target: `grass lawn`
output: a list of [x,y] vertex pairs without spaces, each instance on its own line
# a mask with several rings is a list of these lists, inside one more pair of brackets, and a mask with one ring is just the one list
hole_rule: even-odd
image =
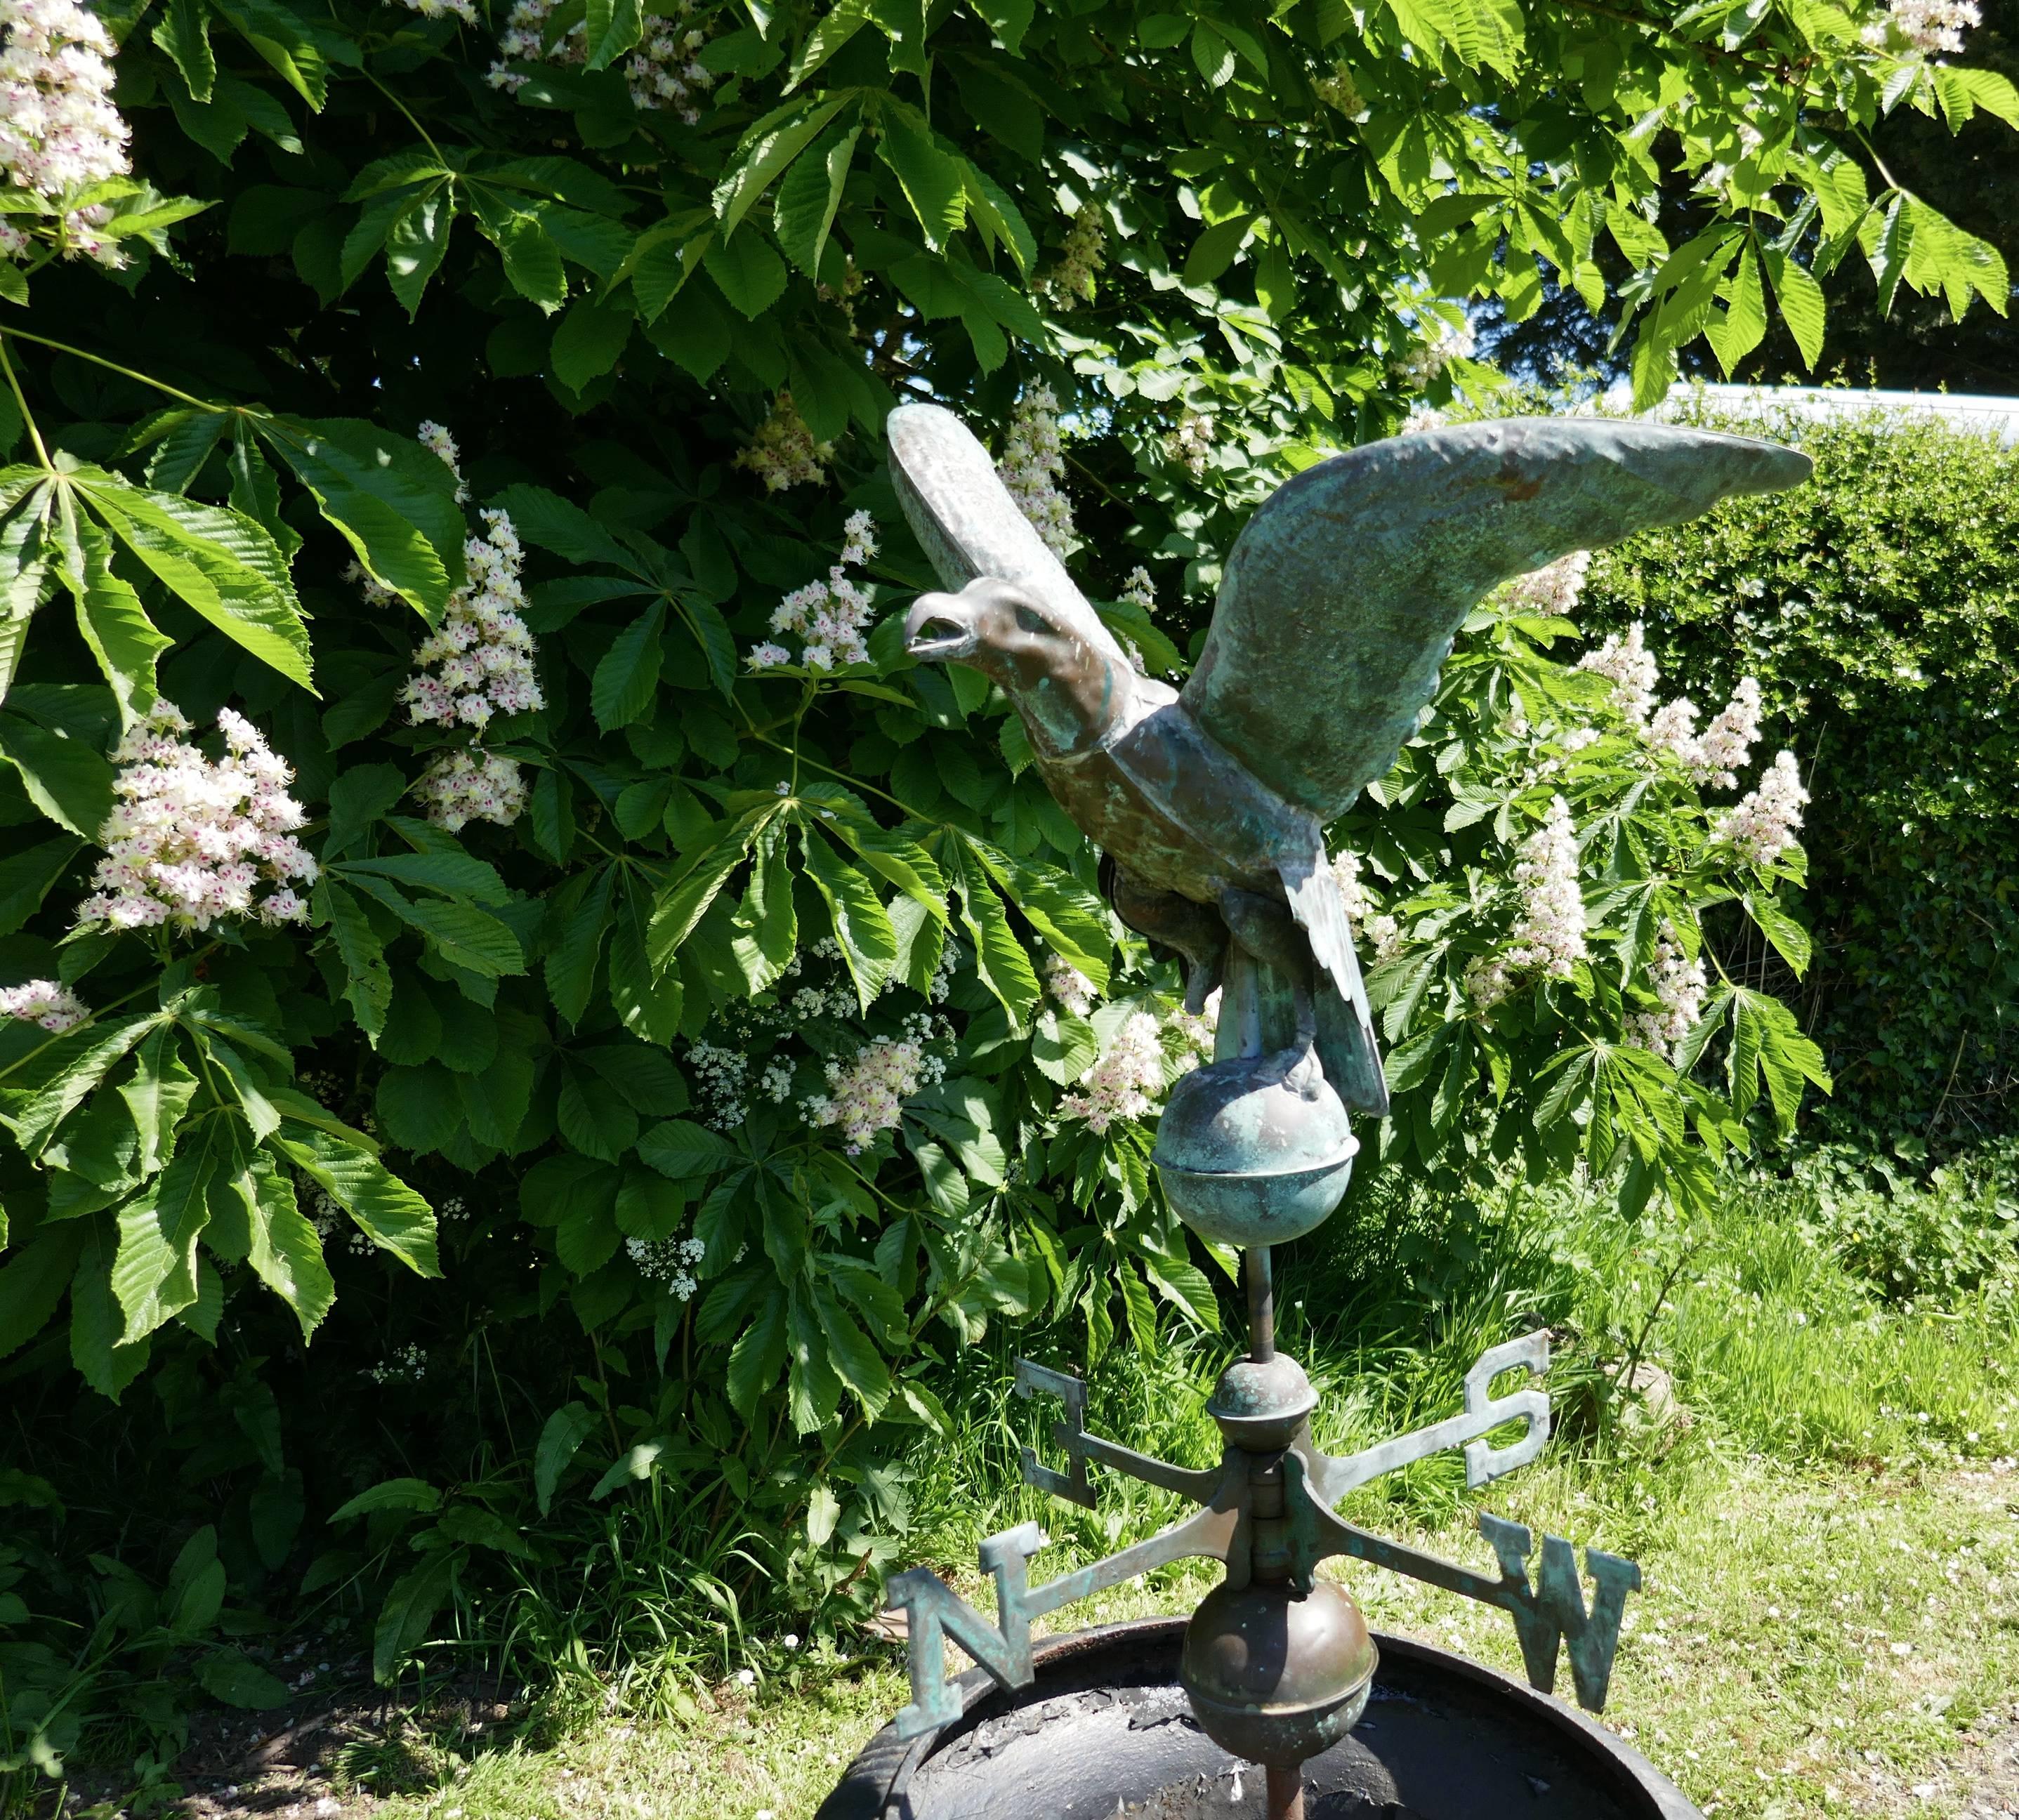
[[[1540,1464],[1486,1488],[1484,1507],[1640,1561],[1647,1590],[1629,1601],[1606,1721],[1662,1765],[1709,1815],[2019,1815],[2019,1332],[2009,1296],[1985,1291],[1917,1307],[1885,1303],[1843,1267],[1785,1191],[1739,1192],[1702,1233],[1620,1238],[1600,1210],[1532,1202],[1468,1215],[1463,1278],[1437,1290],[1401,1287],[1406,1234],[1392,1228],[1288,1268],[1281,1343],[1305,1361],[1324,1394],[1318,1440],[1336,1448],[1455,1410],[1459,1376],[1484,1344],[1542,1320],[1559,1335],[1553,1384],[1562,1432]],[[854,1632],[820,1649],[787,1648],[780,1622],[730,1632],[716,1670],[686,1694],[635,1662],[624,1693],[575,1699],[513,1742],[410,1738],[382,1820],[797,1820],[812,1813],[846,1760],[907,1697],[897,1651]],[[965,1356],[953,1398],[959,1433],[912,1461],[904,1558],[937,1566],[988,1610],[973,1551],[977,1538],[1030,1515],[1044,1520],[1055,1543],[1037,1563],[1043,1578],[1171,1520],[1178,1507],[1160,1494],[1108,1481],[1098,1513],[1049,1506],[1016,1483],[1015,1449],[1038,1417],[1006,1396],[1009,1353],[984,1347]],[[1095,1372],[1089,1425],[1193,1464],[1216,1452],[1201,1405],[1228,1347],[1196,1340],[1148,1358],[1118,1350]],[[1421,1463],[1358,1493],[1342,1509],[1354,1520],[1490,1569],[1454,1455]],[[1358,1566],[1348,1577],[1375,1626],[1422,1637],[1519,1672],[1513,1630],[1495,1612]],[[1188,1607],[1212,1582],[1209,1572],[1174,1571],[1058,1615],[1060,1628]],[[1600,1387],[1644,1339],[1641,1395],[1608,1401]],[[356,1746],[336,1755],[339,1791],[351,1805],[376,1759]]]

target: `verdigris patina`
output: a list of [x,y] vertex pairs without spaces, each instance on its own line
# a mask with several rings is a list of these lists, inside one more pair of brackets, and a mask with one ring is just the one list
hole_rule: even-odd
[[1373,444],[1314,466],[1284,485],[1254,514],[1230,554],[1205,647],[1182,692],[1137,671],[1015,504],[977,440],[950,411],[913,404],[892,413],[887,431],[900,499],[944,582],[959,593],[922,595],[906,621],[908,649],[921,660],[972,666],[1003,688],[1024,720],[1038,770],[1057,799],[1110,861],[1109,894],[1123,922],[1185,957],[1194,1010],[1224,973],[1229,938],[1290,981],[1296,1008],[1285,1074],[1314,1043],[1325,1075],[1351,1108],[1385,1113],[1386,1095],[1352,937],[1322,832],[1391,762],[1431,694],[1455,630],[1495,586],[1568,553],[1698,515],[1722,498],[1782,489],[1808,477],[1808,457],[1768,442],[1669,426],[1596,419],[1514,419],[1450,426]]
[[[1174,1491],[1201,1506],[1184,1521],[1104,1561],[1033,1587],[1024,1563],[1046,1541],[1034,1523],[989,1539],[981,1558],[998,1583],[995,1625],[923,1569],[896,1576],[890,1598],[908,1613],[913,1700],[897,1720],[904,1737],[950,1722],[960,1708],[944,1677],[943,1640],[955,1640],[1006,1687],[1030,1682],[1033,1620],[1155,1567],[1197,1555],[1223,1561],[1226,1577],[1188,1622],[1180,1674],[1199,1726],[1227,1752],[1264,1764],[1270,1820],[1303,1820],[1303,1764],[1350,1731],[1367,1702],[1379,1655],[1350,1593],[1314,1576],[1321,1561],[1346,1555],[1503,1608],[1514,1621],[1531,1681],[1547,1691],[1566,1645],[1580,1702],[1602,1706],[1634,1563],[1588,1549],[1589,1608],[1569,1543],[1546,1536],[1530,1580],[1531,1532],[1481,1513],[1500,1572],[1492,1577],[1390,1542],[1343,1521],[1332,1507],[1355,1487],[1430,1452],[1463,1446],[1470,1485],[1532,1460],[1550,1430],[1548,1398],[1537,1385],[1494,1396],[1499,1375],[1546,1368],[1547,1338],[1532,1333],[1488,1349],[1465,1379],[1463,1412],[1343,1459],[1317,1450],[1308,1425],[1317,1398],[1302,1369],[1274,1350],[1270,1246],[1314,1229],[1339,1205],[1357,1147],[1347,1108],[1384,1115],[1388,1097],[1347,912],[1323,834],[1414,731],[1459,626],[1495,586],[1571,553],[1699,514],[1723,497],[1782,489],[1808,477],[1807,458],[1767,442],[1652,424],[1521,419],[1443,428],[1357,450],[1306,470],[1262,505],[1234,546],[1199,662],[1182,691],[1139,673],[1006,492],[982,446],[948,411],[919,404],[890,416],[891,467],[908,517],[949,592],[922,595],[905,622],[913,656],[977,669],[1015,704],[1047,787],[1103,854],[1102,884],[1122,921],[1183,958],[1192,1009],[1224,982],[1214,1060],[1178,1081],[1161,1118],[1154,1160],[1173,1209],[1209,1239],[1245,1248],[1249,1354],[1223,1372],[1208,1407],[1224,1444],[1218,1469],[1184,1469],[1086,1432],[1080,1381],[1021,1361],[1017,1389],[1060,1396],[1071,1419],[1053,1430],[1071,1471],[1048,1469],[1027,1448],[1024,1476],[1057,1496],[1092,1506],[1091,1464]],[[1522,1438],[1495,1448],[1486,1437],[1518,1419]]]

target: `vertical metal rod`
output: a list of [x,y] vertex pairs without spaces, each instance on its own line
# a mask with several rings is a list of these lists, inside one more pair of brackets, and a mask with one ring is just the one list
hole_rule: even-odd
[[1306,1813],[1301,1765],[1286,1767],[1271,1764],[1266,1767],[1267,1820],[1303,1820]]
[[1256,1362],[1265,1362],[1274,1357],[1274,1321],[1270,1249],[1267,1245],[1249,1249],[1243,1253],[1250,1337],[1249,1357]]

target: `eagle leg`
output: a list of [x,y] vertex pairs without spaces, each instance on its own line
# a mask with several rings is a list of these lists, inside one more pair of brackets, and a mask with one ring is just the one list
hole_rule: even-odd
[[1271,897],[1234,886],[1224,886],[1219,895],[1220,912],[1234,941],[1254,959],[1274,970],[1290,985],[1296,1027],[1291,1044],[1272,1057],[1271,1072],[1284,1084],[1310,1098],[1324,1077],[1317,1055],[1317,1014],[1314,993],[1315,967],[1309,941],[1294,920],[1287,905]]
[[1227,926],[1213,909],[1179,894],[1147,886],[1122,870],[1111,857],[1104,854],[1099,865],[1100,890],[1125,925],[1147,938],[1156,950],[1180,956],[1184,966],[1187,1010],[1194,1015],[1202,1013],[1206,999],[1221,982],[1228,934]]

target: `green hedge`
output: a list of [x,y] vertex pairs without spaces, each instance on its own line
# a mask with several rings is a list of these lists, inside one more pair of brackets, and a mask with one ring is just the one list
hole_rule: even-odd
[[[1825,1051],[1837,1087],[1824,1115],[1838,1131],[1880,1140],[1921,1137],[1949,1146],[2011,1132],[2019,1111],[2019,452],[1930,419],[1867,411],[1821,424],[1779,412],[1767,421],[1724,419],[1699,408],[1702,422],[1799,443],[1817,459],[1816,483],[1798,493],[1729,503],[1707,521],[1640,538],[1600,558],[1585,598],[1583,620],[1592,633],[1642,618],[1665,666],[1664,694],[1683,691],[1712,712],[1742,673],[1760,678],[1771,720],[1766,732],[1796,749],[1814,797],[1803,840],[1811,861],[1807,901],[1818,959],[1800,1010]],[[1728,966],[1757,966],[1760,944],[1745,945],[1734,924]]]

